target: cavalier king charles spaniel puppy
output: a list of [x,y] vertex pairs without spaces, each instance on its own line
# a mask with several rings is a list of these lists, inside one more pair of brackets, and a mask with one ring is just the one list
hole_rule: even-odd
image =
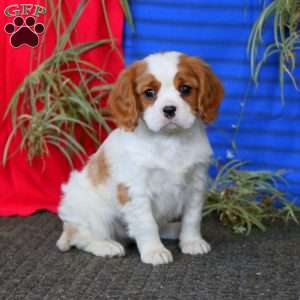
[[124,241],[133,239],[137,245],[141,259],[145,263],[154,265],[170,263],[173,259],[171,252],[164,246],[161,239],[178,239],[182,253],[193,255],[204,254],[210,251],[210,246],[203,238],[200,230],[201,216],[207,179],[207,172],[212,152],[206,133],[205,125],[216,118],[219,105],[224,95],[222,84],[206,63],[199,59],[177,52],[167,52],[150,55],[141,61],[135,62],[122,72],[115,84],[108,100],[111,112],[118,126],[92,156],[82,171],[73,171],[67,183],[62,186],[63,196],[59,208],[59,216],[63,222],[63,231],[57,242],[57,247],[62,251],[67,251],[73,246],[98,256],[104,257],[125,256]]

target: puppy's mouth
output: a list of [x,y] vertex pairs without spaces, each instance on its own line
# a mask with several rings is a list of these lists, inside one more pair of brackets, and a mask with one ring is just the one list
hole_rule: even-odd
[[168,119],[164,119],[163,124],[161,128],[162,130],[173,131],[179,131],[189,129],[193,124],[195,120],[187,120],[184,122],[181,120],[175,117],[176,118]]
[[182,126],[180,126],[180,125],[175,122],[171,121],[167,123],[163,126],[163,128],[170,129],[176,129]]
[[169,132],[175,132],[180,131],[184,129],[184,125],[183,127],[179,122],[174,119],[166,119],[162,127],[161,128],[162,131]]
[[152,131],[157,132],[174,133],[188,129],[192,125],[187,122],[183,122],[179,119],[175,117],[171,119],[166,118],[162,118],[155,123],[155,124],[146,120],[145,118],[142,118],[148,128]]

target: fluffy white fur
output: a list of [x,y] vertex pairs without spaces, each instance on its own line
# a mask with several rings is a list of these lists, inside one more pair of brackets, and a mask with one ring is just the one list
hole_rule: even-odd
[[[123,242],[128,238],[135,240],[143,262],[155,265],[173,262],[172,254],[162,243],[161,238],[179,239],[180,247],[183,253],[190,254],[204,254],[210,250],[210,245],[202,238],[200,230],[201,214],[207,176],[207,170],[212,152],[202,121],[193,114],[190,107],[180,96],[173,83],[180,53],[172,52],[168,53],[151,55],[144,60],[148,66],[148,72],[154,75],[161,84],[157,99],[153,105],[147,108],[139,120],[138,125],[133,131],[126,131],[122,129],[115,129],[101,146],[94,156],[104,153],[109,167],[109,176],[104,184],[94,185],[90,180],[86,166],[81,172],[73,171],[69,180],[63,187],[63,198],[59,207],[59,216],[64,224],[64,230],[57,243],[58,248],[65,251],[74,246],[98,256],[106,257],[121,256],[125,254]],[[129,201],[123,206],[117,199],[117,186],[120,182],[128,188]],[[177,106],[176,117],[170,120],[164,117],[161,109],[168,104]],[[172,221],[181,218],[180,224]]]

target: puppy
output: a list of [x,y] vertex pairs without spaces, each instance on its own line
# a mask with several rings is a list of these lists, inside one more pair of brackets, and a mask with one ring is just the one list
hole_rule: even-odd
[[[224,94],[222,85],[206,63],[195,57],[191,57],[177,52],[166,52],[151,55],[133,64],[121,73],[109,97],[109,106],[119,128],[114,130],[88,162],[81,172],[73,171],[68,182],[62,187],[63,197],[59,207],[59,216],[63,222],[63,232],[56,244],[61,251],[67,251],[73,246],[101,257],[123,256],[125,252],[123,243],[127,238],[135,240],[142,262],[154,265],[170,263],[173,259],[170,251],[163,245],[161,238],[178,239],[182,253],[194,255],[210,252],[210,245],[202,238],[200,230],[201,215],[207,178],[207,170],[212,152],[206,133],[204,124],[212,121],[216,118],[219,105]],[[171,222],[181,217],[181,222]]]

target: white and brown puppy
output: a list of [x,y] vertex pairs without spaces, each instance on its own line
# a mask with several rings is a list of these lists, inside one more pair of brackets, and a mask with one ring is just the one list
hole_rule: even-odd
[[[204,124],[214,120],[223,94],[222,85],[206,63],[199,59],[176,52],[165,52],[151,55],[133,64],[120,74],[109,99],[111,111],[119,127],[113,131],[89,161],[82,171],[73,171],[69,180],[63,187],[63,197],[59,209],[59,215],[63,222],[63,232],[57,243],[59,250],[66,251],[72,246],[102,257],[124,256],[125,252],[122,241],[129,237],[136,241],[142,261],[154,265],[168,263],[173,260],[172,255],[163,245],[161,238],[178,238],[182,252],[188,254],[204,254],[210,250],[209,244],[202,238],[200,230],[201,214],[207,177],[207,170],[212,152],[205,130]],[[181,223],[172,223],[173,220],[181,217]]]

